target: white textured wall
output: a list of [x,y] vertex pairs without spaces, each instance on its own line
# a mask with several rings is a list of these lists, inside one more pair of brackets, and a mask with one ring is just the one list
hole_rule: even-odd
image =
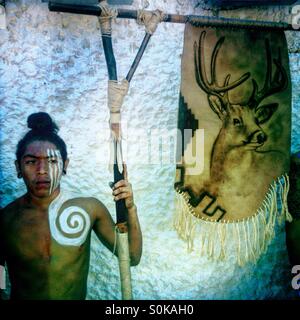
[[[60,133],[67,143],[71,162],[67,175],[63,180],[63,188],[95,196],[105,203],[114,216],[114,206],[108,185],[111,176],[107,169],[108,151],[108,112],[106,106],[106,87],[107,75],[98,22],[96,17],[48,12],[47,4],[32,0],[24,1],[6,1],[8,30],[0,30],[0,116],[1,126],[0,143],[1,153],[0,157],[1,199],[0,206],[4,206],[25,191],[22,181],[17,180],[13,163],[16,144],[26,131],[26,119],[31,112],[42,111],[49,112],[61,128]],[[129,176],[134,188],[144,239],[144,254],[138,267],[132,269],[132,274],[135,298],[142,299],[168,298],[164,292],[173,292],[172,298],[188,298],[184,293],[184,287],[193,283],[192,275],[198,266],[188,262],[193,257],[186,254],[185,245],[178,238],[172,227],[174,164],[147,164],[148,150],[146,144],[138,145],[138,138],[131,133],[128,137]],[[131,84],[131,89],[124,105],[123,118],[129,131],[164,129],[170,131],[177,127],[177,110],[180,79],[180,57],[182,50],[184,25],[165,24],[159,26],[148,47]],[[117,260],[93,238],[88,299],[120,299]],[[125,77],[144,34],[143,28],[136,25],[135,21],[117,20],[113,29],[113,42],[120,78]],[[299,131],[299,93],[300,73],[299,38],[288,32],[293,84],[293,152],[300,149]],[[194,10],[195,1],[158,0],[150,2],[150,9],[158,8],[170,13],[218,14],[218,12],[198,8]],[[246,10],[220,13],[226,15],[254,16],[259,14],[264,18],[270,18],[264,11]],[[271,8],[272,17],[276,20],[286,16],[277,8]],[[134,0],[134,7],[139,9],[141,0]],[[186,270],[190,274],[187,282]],[[185,263],[184,269],[180,270],[180,266]]]

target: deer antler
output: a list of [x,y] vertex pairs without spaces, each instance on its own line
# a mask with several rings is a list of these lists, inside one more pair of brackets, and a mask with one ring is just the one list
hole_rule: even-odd
[[211,82],[208,81],[205,68],[204,57],[204,41],[206,34],[205,30],[200,34],[199,42],[199,46],[195,41],[194,46],[194,52],[195,74],[196,80],[201,89],[203,89],[208,95],[217,96],[222,100],[225,107],[228,102],[228,91],[238,86],[245,81],[250,77],[250,72],[248,72],[243,75],[237,80],[229,84],[230,75],[227,75],[224,82],[224,85],[220,87],[217,83],[216,74],[216,61],[218,53],[226,37],[221,37],[217,42],[214,49],[212,54],[211,65]]
[[284,90],[286,87],[288,82],[287,79],[287,74],[285,70],[282,65],[280,48],[279,47],[278,59],[272,59],[276,67],[277,67],[272,80],[272,61],[270,45],[268,39],[265,39],[267,66],[266,76],[263,88],[258,92],[258,86],[256,80],[252,78],[253,86],[253,92],[249,100],[249,106],[252,108],[256,108],[260,103],[264,99],[269,96]]

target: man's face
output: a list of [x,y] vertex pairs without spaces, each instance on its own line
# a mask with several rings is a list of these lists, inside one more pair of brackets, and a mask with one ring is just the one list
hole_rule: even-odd
[[20,170],[25,183],[29,192],[37,197],[46,197],[51,195],[59,186],[63,170],[63,161],[60,152],[54,144],[46,141],[34,141],[28,145],[20,161]]

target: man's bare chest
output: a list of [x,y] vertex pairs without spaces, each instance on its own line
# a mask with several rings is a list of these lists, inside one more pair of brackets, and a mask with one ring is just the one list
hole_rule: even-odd
[[19,260],[28,260],[43,259],[49,260],[51,255],[51,237],[47,211],[40,210],[38,211],[24,209],[16,212],[5,224],[4,239],[7,255],[12,258]]
[[5,244],[7,251],[11,258],[24,260],[31,259],[43,259],[50,260],[56,256],[64,257],[71,260],[76,259],[78,254],[82,254],[84,246],[89,238],[93,222],[89,212],[89,207],[83,205],[82,201],[78,201],[68,195],[61,194],[51,202],[49,206],[45,208],[34,208],[21,205],[7,216],[4,229],[5,231]]

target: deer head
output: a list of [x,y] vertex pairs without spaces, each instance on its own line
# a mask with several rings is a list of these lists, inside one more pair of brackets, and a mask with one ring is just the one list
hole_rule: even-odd
[[216,62],[219,51],[226,37],[221,37],[217,42],[213,51],[211,61],[211,70],[210,81],[207,79],[204,61],[204,41],[206,34],[204,30],[200,36],[198,45],[194,42],[194,51],[195,73],[196,80],[201,89],[207,93],[208,100],[210,108],[214,111],[222,122],[222,127],[219,134],[222,133],[223,139],[223,148],[228,149],[243,146],[251,150],[255,150],[264,144],[267,139],[267,135],[263,130],[260,125],[268,121],[272,116],[278,107],[278,103],[273,103],[261,105],[261,102],[267,97],[285,89],[287,84],[287,75],[281,63],[281,55],[279,49],[278,59],[272,59],[277,69],[272,78],[272,62],[270,46],[268,39],[265,40],[267,64],[266,76],[263,88],[259,91],[257,83],[253,78],[253,91],[247,103],[243,104],[233,104],[229,101],[228,92],[242,84],[251,76],[250,72],[245,73],[238,79],[230,83],[231,74],[226,76],[222,86],[218,86],[216,75]]

